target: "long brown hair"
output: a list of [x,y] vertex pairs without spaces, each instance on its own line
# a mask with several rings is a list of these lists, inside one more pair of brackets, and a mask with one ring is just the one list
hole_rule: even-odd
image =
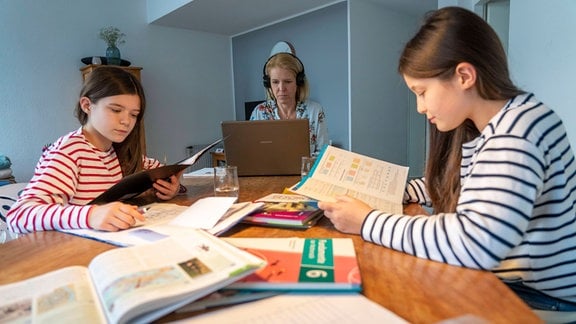
[[[102,66],[97,68],[88,75],[82,88],[80,94],[80,98],[87,97],[94,103],[105,97],[127,94],[132,95],[138,95],[140,99],[140,111],[134,128],[124,141],[120,143],[113,143],[114,149],[118,157],[124,177],[143,169],[143,149],[140,138],[143,127],[143,120],[145,111],[146,103],[144,92],[141,84],[135,76],[128,72],[120,68],[112,66]],[[81,108],[80,102],[78,103],[75,110],[75,114],[81,125],[85,125],[88,120],[88,116]]]
[[[503,100],[512,98],[522,93],[511,81],[505,52],[495,31],[480,17],[472,12],[460,7],[446,7],[431,12],[426,16],[423,24],[414,37],[407,43],[400,57],[398,69],[400,74],[416,78],[436,78],[447,80],[453,76],[457,65],[463,62],[471,63],[477,71],[476,88],[480,97],[487,100]],[[425,173],[427,190],[436,212],[455,212],[460,190],[460,168],[462,156],[462,145],[479,135],[479,131],[469,119],[457,128],[448,132],[440,132],[432,124],[430,130],[430,148]]]
[[433,204],[434,213],[445,212],[455,212],[460,191],[460,170],[462,155],[462,144],[467,142],[478,136],[479,132],[471,120],[466,120],[464,123],[455,129],[447,132],[440,132],[433,123],[430,125],[429,132],[430,141],[428,159],[426,166],[426,189]]

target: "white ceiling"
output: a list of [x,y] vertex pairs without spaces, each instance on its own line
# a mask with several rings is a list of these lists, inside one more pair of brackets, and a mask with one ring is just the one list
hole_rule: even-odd
[[[346,0],[193,0],[151,23],[160,25],[208,32],[232,36],[242,34],[272,24]],[[427,11],[437,8],[437,0],[368,0],[388,7],[393,10],[413,15],[420,16]]]

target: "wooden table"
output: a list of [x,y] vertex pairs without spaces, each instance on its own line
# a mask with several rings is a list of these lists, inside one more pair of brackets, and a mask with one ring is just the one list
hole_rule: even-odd
[[[457,267],[437,262],[421,259],[363,241],[360,237],[343,234],[334,229],[329,221],[324,218],[314,227],[306,230],[293,230],[251,226],[240,224],[224,235],[238,237],[353,237],[363,280],[363,294],[412,323],[431,323],[467,315],[473,315],[491,323],[541,323],[538,317],[505,285],[493,273]],[[93,257],[100,253],[116,247],[107,244],[58,232],[50,231],[32,233],[0,245],[0,285],[27,278],[66,266],[77,265],[87,265]],[[295,184],[300,177],[240,177],[240,201],[253,200],[273,192],[281,192],[283,188]],[[195,178],[183,180],[188,190],[187,194],[174,199],[174,203],[189,204],[199,198],[212,195],[212,178]],[[161,322],[180,318],[184,315],[171,314],[161,320]]]

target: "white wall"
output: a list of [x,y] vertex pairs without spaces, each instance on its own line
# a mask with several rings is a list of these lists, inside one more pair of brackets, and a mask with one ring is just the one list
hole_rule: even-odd
[[533,93],[561,116],[567,129],[571,145],[576,149],[576,130],[573,126],[576,119],[576,46],[574,34],[576,27],[576,0],[556,0],[552,1],[536,0],[511,0],[510,17],[509,58],[511,74],[517,86]]
[[[576,0],[556,0],[552,1],[538,0],[510,0],[510,8],[508,44],[508,58],[511,77],[516,85],[526,91],[532,92],[542,101],[558,113],[563,120],[568,132],[569,139],[572,146],[576,145],[576,130],[571,126],[576,117],[576,63],[575,59],[576,45],[574,39],[573,32],[576,28]],[[473,10],[475,4],[482,1],[474,0],[438,0],[439,7],[458,5]]]
[[13,164],[12,169],[18,182],[29,181],[43,145],[52,142],[58,137],[79,127],[73,111],[82,82],[79,68],[85,65],[79,61],[82,57],[104,55],[106,43],[98,38],[99,28],[111,25],[118,27],[127,35],[125,44],[119,46],[123,58],[142,68],[142,78],[148,101],[148,108],[145,119],[149,154],[173,162],[185,157],[187,145],[207,143],[220,136],[219,120],[232,118],[233,112],[230,39],[219,35],[148,25],[146,0],[104,0],[96,2],[85,0],[0,0],[0,153],[8,156]]
[[350,45],[350,93],[351,150],[356,152],[398,164],[407,165],[411,162],[411,175],[423,175],[426,119],[416,113],[415,103],[410,101],[411,95],[402,78],[397,72],[397,66],[400,54],[405,44],[416,31],[420,17],[415,17],[393,11],[380,4],[369,1],[351,1],[349,5]]
[[156,20],[191,2],[191,0],[146,0],[147,8],[147,21],[151,23]]
[[482,0],[438,0],[438,8],[440,8],[450,6],[458,6],[466,8],[470,10],[474,10],[474,5]]

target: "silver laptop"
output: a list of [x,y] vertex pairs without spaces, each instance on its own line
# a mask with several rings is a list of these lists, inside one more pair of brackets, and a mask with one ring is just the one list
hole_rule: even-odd
[[223,121],[221,125],[224,142],[224,150],[227,165],[237,166],[239,176],[282,175],[299,175],[301,166],[301,156],[310,156],[309,119],[295,119],[293,120],[234,121]]

